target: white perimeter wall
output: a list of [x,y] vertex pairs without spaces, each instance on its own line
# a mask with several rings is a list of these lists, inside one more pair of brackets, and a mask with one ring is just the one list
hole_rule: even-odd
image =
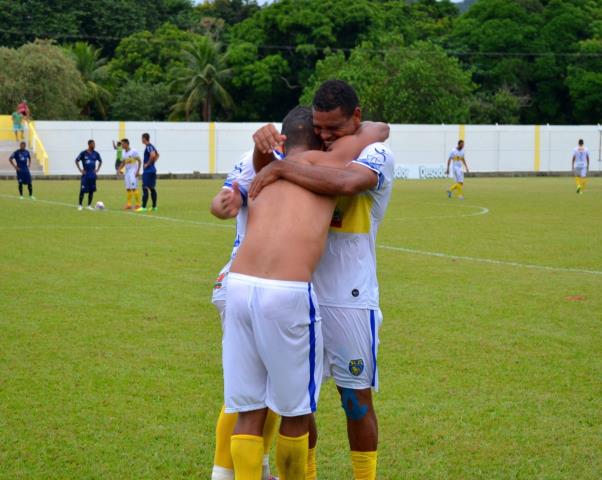
[[[470,170],[477,172],[505,172],[570,171],[571,153],[579,138],[583,138],[590,151],[591,170],[601,170],[600,154],[601,126],[572,126],[446,125],[391,125],[391,135],[388,142],[396,157],[400,177],[415,177],[420,165],[436,170],[445,163],[449,152],[455,145],[460,136],[464,135],[466,157]],[[141,133],[148,132],[161,157],[156,166],[159,173],[227,173],[245,151],[252,148],[252,134],[262,123],[215,123],[213,130],[208,123],[137,122],[80,122],[36,121],[36,127],[49,155],[49,174],[77,174],[74,161],[79,152],[87,148],[87,139],[94,139],[104,162],[101,173],[112,174],[115,154],[110,141],[119,139],[120,127],[133,146],[142,153]]]

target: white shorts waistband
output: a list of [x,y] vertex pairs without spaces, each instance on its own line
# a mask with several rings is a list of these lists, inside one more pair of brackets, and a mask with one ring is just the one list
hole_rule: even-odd
[[229,282],[233,280],[241,282],[250,285],[268,288],[276,288],[295,289],[307,291],[311,284],[308,282],[269,279],[258,277],[232,272],[228,274]]

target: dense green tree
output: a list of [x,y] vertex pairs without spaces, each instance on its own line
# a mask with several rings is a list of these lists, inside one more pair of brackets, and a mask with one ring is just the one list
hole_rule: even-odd
[[310,104],[314,93],[320,83],[327,79],[338,78],[348,81],[357,90],[365,118],[395,123],[447,123],[464,122],[468,120],[471,95],[474,88],[470,78],[470,73],[463,70],[456,59],[447,55],[442,48],[427,42],[418,42],[409,47],[392,44],[382,51],[374,50],[371,44],[365,44],[355,49],[348,60],[340,53],[333,54],[318,63],[315,74],[305,91],[301,100],[303,104]]
[[0,45],[17,46],[37,38],[49,38],[62,41],[85,40],[98,47],[102,47],[104,54],[110,54],[121,39],[137,31],[146,30],[153,30],[167,21],[183,27],[188,25],[193,7],[191,0],[92,0],[62,1],[30,0],[26,1],[0,0],[0,23],[3,27],[0,33]]
[[83,42],[76,42],[75,44],[68,46],[67,50],[76,63],[76,66],[86,87],[86,91],[84,96],[81,100],[82,104],[82,115],[85,117],[97,117],[100,119],[107,119],[108,107],[111,98],[111,94],[103,85],[107,78],[106,58],[100,58],[101,50],[93,48],[90,44]]
[[118,90],[111,105],[111,115],[113,119],[118,120],[153,121],[157,121],[166,120],[171,104],[171,100],[169,90],[167,84],[152,84],[135,81],[129,81]]
[[581,42],[579,46],[579,52],[581,55],[568,69],[568,74],[566,79],[566,83],[569,90],[575,116],[579,123],[600,123],[602,118],[602,39],[596,38]]
[[194,16],[197,18],[204,18],[209,17],[223,20],[225,24],[231,26],[241,22],[255,13],[260,8],[255,0],[210,0],[199,4],[195,7]]
[[171,119],[183,118],[189,121],[195,112],[204,121],[211,121],[214,117],[214,109],[216,105],[226,110],[233,108],[233,102],[230,95],[224,87],[225,80],[229,77],[231,72],[226,66],[225,57],[220,51],[221,46],[207,37],[201,37],[184,48],[183,57],[184,64],[173,68],[171,74],[174,79],[171,83],[172,92],[179,94],[178,102],[174,105]]
[[26,99],[31,109],[33,117],[37,119],[59,120],[74,119],[79,117],[79,107],[80,101],[86,94],[86,88],[77,69],[74,61],[63,49],[47,41],[37,41],[22,46],[16,50],[0,47],[0,111],[11,112],[22,99]]

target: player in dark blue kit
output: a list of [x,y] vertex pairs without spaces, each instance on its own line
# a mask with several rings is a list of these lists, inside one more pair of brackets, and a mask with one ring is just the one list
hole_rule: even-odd
[[155,147],[150,143],[150,137],[148,133],[144,133],[142,136],[142,142],[145,146],[143,168],[143,173],[142,177],[143,189],[142,207],[135,210],[138,212],[143,212],[147,211],[147,205],[149,194],[149,192],[152,200],[152,211],[157,211],[157,205],[156,178],[156,169],[155,164],[159,157],[159,154]]
[[30,199],[35,200],[33,193],[31,175],[29,169],[31,162],[31,157],[30,153],[26,148],[26,143],[22,141],[20,144],[20,148],[13,153],[9,158],[10,163],[15,169],[17,173],[18,187],[20,199],[23,199],[23,184],[27,185]]
[[[96,190],[96,175],[102,164],[102,160],[100,154],[95,151],[95,144],[94,140],[88,140],[88,149],[81,152],[76,159],[75,163],[82,176],[81,179],[81,186],[79,196],[79,203],[78,210],[82,210],[82,204],[85,193],[88,193],[88,209],[93,211],[92,203],[93,195]],[[81,168],[79,162],[83,163]],[[98,161],[98,167],[95,166]]]

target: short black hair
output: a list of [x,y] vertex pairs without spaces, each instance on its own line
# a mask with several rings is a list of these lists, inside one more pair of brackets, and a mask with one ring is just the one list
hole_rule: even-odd
[[583,145],[584,143],[583,139],[579,139],[578,143],[579,145]]
[[25,145],[26,147],[26,142],[25,141],[21,141],[19,144],[20,146]]
[[150,140],[150,135],[147,133],[143,133],[142,136],[142,138],[148,141]]
[[130,143],[129,140],[130,139],[124,138],[119,142],[118,143],[118,144],[125,143],[129,144]]
[[92,139],[88,140],[88,145],[92,145],[90,144],[94,143],[96,142]]
[[297,106],[290,111],[283,120],[282,125],[282,134],[286,136],[285,149],[288,149],[299,146],[304,146],[311,150],[318,150],[322,149],[322,141],[316,134],[313,127],[313,118],[311,109],[307,107]]
[[341,80],[327,80],[318,89],[314,95],[312,106],[316,111],[325,112],[330,112],[340,107],[342,112],[349,118],[359,105],[359,101],[356,91],[348,84]]

